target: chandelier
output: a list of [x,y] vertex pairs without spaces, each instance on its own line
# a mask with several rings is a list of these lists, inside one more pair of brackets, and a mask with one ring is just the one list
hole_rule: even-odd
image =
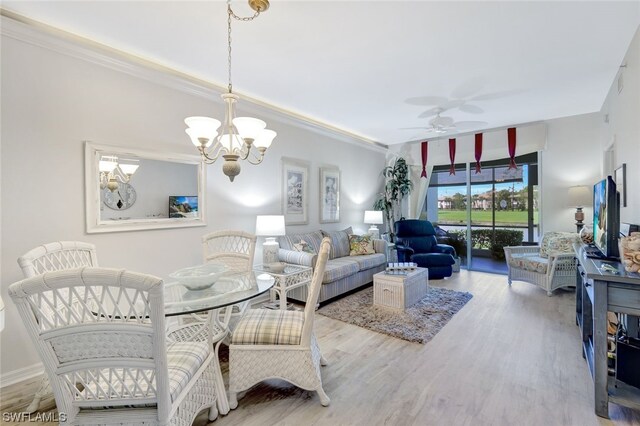
[[99,161],[100,187],[102,189],[108,188],[112,192],[116,191],[119,186],[118,182],[125,183],[129,183],[131,178],[138,168],[139,167],[138,160],[126,160],[128,163],[118,163],[118,156],[101,156]]
[[[228,92],[221,95],[225,105],[225,115],[223,123],[213,118],[205,117],[189,117],[185,119],[185,124],[189,127],[185,130],[200,153],[203,161],[207,164],[212,164],[221,156],[224,160],[222,171],[233,182],[234,178],[240,173],[241,167],[238,160],[245,160],[252,164],[256,165],[262,162],[266,151],[277,133],[266,128],[266,123],[259,119],[248,117],[235,117],[235,104],[240,98],[233,93],[231,74],[231,26],[232,18],[241,21],[251,21],[269,8],[269,0],[249,0],[249,5],[256,12],[250,17],[239,17],[231,9],[230,0],[227,4],[228,66]],[[222,123],[222,128],[217,132]]]

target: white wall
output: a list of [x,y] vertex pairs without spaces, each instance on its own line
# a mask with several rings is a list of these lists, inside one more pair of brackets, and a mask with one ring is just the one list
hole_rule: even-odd
[[301,128],[268,119],[269,127],[279,133],[261,166],[253,166],[243,163],[241,173],[232,184],[222,173],[220,163],[208,166],[208,227],[87,235],[85,231],[83,141],[88,140],[101,144],[194,154],[194,149],[185,132],[184,117],[196,115],[223,116],[222,103],[210,101],[7,37],[3,37],[1,57],[2,75],[2,130],[1,187],[2,205],[12,207],[2,210],[1,247],[1,293],[7,304],[7,325],[0,337],[1,375],[36,364],[39,360],[13,305],[7,295],[8,285],[22,278],[16,258],[37,245],[58,240],[80,240],[96,244],[100,266],[124,268],[162,276],[176,269],[200,263],[201,257],[200,237],[206,232],[229,228],[254,232],[256,214],[281,214],[281,157],[286,156],[307,160],[311,164],[309,225],[288,227],[288,232],[319,228],[318,167],[325,164],[338,166],[342,173],[341,222],[322,226],[326,229],[339,229],[353,224],[355,231],[364,231],[363,212],[371,207],[381,184],[379,174],[384,164],[384,152],[350,144]]
[[[546,148],[541,154],[541,232],[559,231],[576,232],[574,214],[576,209],[568,205],[567,195],[569,186],[586,185],[591,186],[600,179],[600,166],[602,162],[602,151],[600,147],[600,127],[602,120],[600,113],[592,113],[547,121],[547,143]],[[584,222],[588,227],[592,220],[592,207],[584,208],[585,216]]]
[[638,29],[622,62],[627,66],[620,69],[618,76],[622,76],[622,90],[618,94],[618,78],[614,81],[602,108],[602,117],[608,115],[609,124],[603,122],[601,141],[602,149],[605,149],[607,144],[614,140],[615,157],[614,162],[614,169],[626,162],[627,200],[627,207],[621,207],[621,221],[640,225],[640,194],[638,190],[640,182],[640,29]]

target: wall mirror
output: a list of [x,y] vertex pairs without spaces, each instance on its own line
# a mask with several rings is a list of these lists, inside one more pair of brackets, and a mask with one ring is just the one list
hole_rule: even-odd
[[115,232],[167,228],[206,226],[205,203],[206,174],[199,156],[171,153],[163,153],[104,145],[85,141],[86,233]]

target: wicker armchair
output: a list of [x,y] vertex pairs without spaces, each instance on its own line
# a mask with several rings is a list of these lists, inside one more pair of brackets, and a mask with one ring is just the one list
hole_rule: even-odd
[[[94,244],[72,241],[61,241],[45,244],[37,247],[29,251],[22,256],[18,258],[18,263],[22,270],[24,277],[28,278],[48,272],[82,267],[87,266],[98,266],[96,251]],[[46,374],[42,377],[40,385],[32,401],[25,411],[29,413],[32,413],[38,410],[42,399],[48,394],[52,392],[49,380]]]
[[572,244],[581,243],[579,235],[575,233],[549,232],[544,234],[540,246],[522,246],[504,247],[505,256],[508,268],[508,284],[511,285],[513,280],[525,281],[536,285],[547,291],[547,295],[551,296],[554,290],[563,287],[575,286],[576,263]]
[[211,407],[210,416],[212,420],[217,416],[214,380],[215,369],[214,354],[210,342],[191,342],[166,345],[164,321],[163,282],[157,277],[120,270],[89,267],[45,273],[13,284],[9,287],[9,292],[48,372],[59,412],[66,413],[60,424],[121,424],[190,425],[201,410]]
[[298,311],[259,309],[249,310],[239,323],[233,334],[229,352],[229,387],[231,408],[237,408],[237,394],[264,380],[275,378],[283,379],[303,389],[316,391],[323,406],[329,405],[330,400],[322,388],[320,365],[326,365],[326,360],[322,357],[313,328],[315,309],[331,245],[331,239],[327,237],[322,240],[304,312]]

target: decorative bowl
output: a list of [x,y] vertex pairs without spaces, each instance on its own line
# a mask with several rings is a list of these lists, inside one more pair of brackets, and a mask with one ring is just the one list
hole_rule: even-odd
[[211,263],[193,267],[183,268],[168,275],[170,277],[176,280],[185,287],[190,290],[201,290],[209,288],[227,271],[227,267],[224,264]]
[[265,269],[270,272],[277,273],[283,273],[287,264],[283,262],[273,262],[275,263],[270,263],[265,265]]

